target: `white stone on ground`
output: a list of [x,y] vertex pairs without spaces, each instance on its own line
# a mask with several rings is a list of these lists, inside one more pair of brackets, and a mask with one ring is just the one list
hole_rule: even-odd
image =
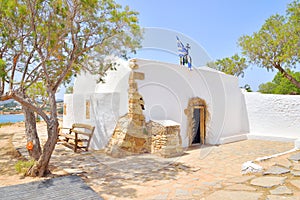
[[254,173],[261,172],[263,168],[259,165],[256,164],[251,161],[246,161],[248,162],[243,163],[242,168],[242,174]]

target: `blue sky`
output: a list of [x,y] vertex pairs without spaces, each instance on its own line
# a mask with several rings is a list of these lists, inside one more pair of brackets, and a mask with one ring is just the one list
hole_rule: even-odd
[[[188,0],[184,1],[172,0],[117,0],[117,2],[123,5],[129,5],[130,8],[139,12],[140,25],[143,27],[155,27],[169,29],[179,32],[193,39],[202,46],[213,60],[224,58],[240,52],[240,50],[237,45],[238,38],[244,35],[250,35],[254,32],[259,30],[265,20],[273,14],[284,14],[288,3],[292,2],[292,0],[208,0]],[[244,78],[240,78],[240,86],[244,86],[246,83],[250,85],[252,89],[257,90],[259,84],[272,80],[275,72],[269,72],[265,69],[259,68],[255,66],[251,66],[246,70]],[[176,57],[167,55],[167,52],[161,55],[167,59],[157,58],[160,60],[175,63],[177,62]],[[153,59],[153,55],[139,51],[137,57],[148,58]]]

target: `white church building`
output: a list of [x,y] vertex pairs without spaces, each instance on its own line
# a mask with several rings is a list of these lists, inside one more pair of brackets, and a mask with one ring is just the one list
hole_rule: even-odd
[[145,105],[144,115],[147,121],[152,120],[170,120],[180,124],[180,134],[183,147],[187,147],[195,143],[206,144],[222,144],[251,138],[252,139],[293,140],[299,138],[300,132],[300,97],[285,95],[265,95],[258,93],[248,93],[240,89],[238,85],[238,78],[204,66],[195,68],[191,71],[186,67],[173,64],[150,60],[136,59],[129,61],[121,61],[117,71],[109,71],[104,83],[97,83],[97,77],[87,73],[78,74],[74,84],[73,94],[65,94],[64,99],[63,127],[71,127],[73,123],[87,123],[95,126],[95,132],[91,142],[91,149],[103,149],[109,141],[119,118],[128,112],[128,80],[131,69],[129,67],[130,62],[134,62],[140,67],[136,71],[144,73],[145,79],[138,81],[138,90],[143,98]]

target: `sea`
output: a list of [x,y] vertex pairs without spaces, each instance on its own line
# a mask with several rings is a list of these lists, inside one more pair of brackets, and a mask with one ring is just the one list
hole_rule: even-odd
[[0,115],[0,123],[6,123],[10,122],[12,123],[24,121],[24,115],[22,114],[8,114],[6,115]]

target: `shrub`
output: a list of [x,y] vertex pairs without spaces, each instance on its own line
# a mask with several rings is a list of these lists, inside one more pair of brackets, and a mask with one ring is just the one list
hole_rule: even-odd
[[29,169],[34,165],[35,161],[33,160],[26,161],[22,160],[19,160],[15,165],[15,169],[18,173],[25,174],[26,174]]

